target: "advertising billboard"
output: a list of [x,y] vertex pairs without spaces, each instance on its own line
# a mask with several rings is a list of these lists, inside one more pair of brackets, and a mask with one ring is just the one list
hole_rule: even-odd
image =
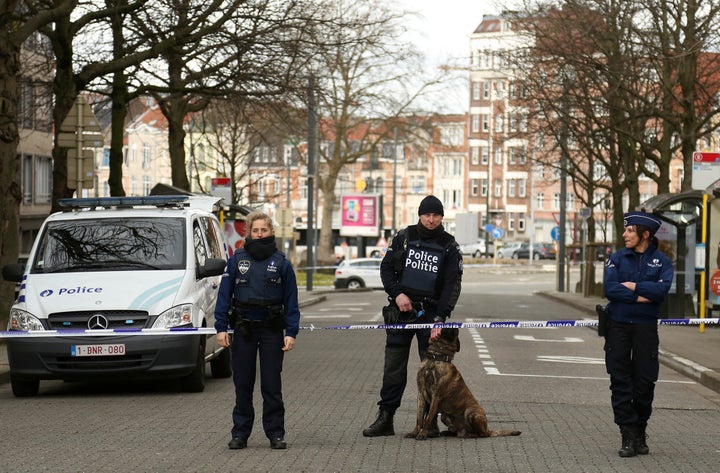
[[340,235],[349,237],[356,236],[378,237],[380,233],[380,210],[381,204],[379,195],[363,194],[341,195],[341,222]]

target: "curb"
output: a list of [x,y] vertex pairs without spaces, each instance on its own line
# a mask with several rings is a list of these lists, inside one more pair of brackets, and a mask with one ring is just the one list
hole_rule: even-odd
[[[711,369],[663,349],[659,348],[658,354],[659,361],[664,365],[696,381],[700,384],[720,394],[720,374]],[[543,292],[537,292],[538,295],[573,307],[579,310],[587,312],[594,318],[596,315],[595,311],[583,305],[556,295],[551,293]],[[590,327],[596,330],[596,328]]]

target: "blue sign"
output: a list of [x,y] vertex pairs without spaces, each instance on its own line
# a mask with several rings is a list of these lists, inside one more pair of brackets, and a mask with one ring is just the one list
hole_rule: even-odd
[[489,233],[493,231],[494,227],[494,225],[487,223],[484,228],[485,232]]
[[560,228],[559,226],[555,226],[551,231],[551,237],[553,241],[559,241],[560,237]]
[[502,238],[504,234],[503,230],[499,227],[496,227],[492,229],[492,234],[493,238],[498,239]]

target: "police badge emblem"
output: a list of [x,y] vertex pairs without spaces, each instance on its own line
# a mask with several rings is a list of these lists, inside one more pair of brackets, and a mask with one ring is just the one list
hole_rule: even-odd
[[238,261],[237,266],[238,270],[241,274],[245,274],[249,271],[250,267],[250,261],[246,260],[240,260],[242,261]]

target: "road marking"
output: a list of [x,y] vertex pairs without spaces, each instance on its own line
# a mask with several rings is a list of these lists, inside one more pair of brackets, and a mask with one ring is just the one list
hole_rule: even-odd
[[537,361],[542,361],[560,363],[588,364],[593,364],[604,365],[605,363],[603,358],[580,357],[574,356],[554,356],[550,355],[542,356],[542,355],[537,357]]
[[[488,372],[488,374],[507,377],[521,377],[540,378],[563,379],[592,380],[609,381],[609,377],[598,377],[576,376],[554,375],[523,374],[509,373],[502,373],[496,372],[492,373]],[[698,384],[694,381],[666,380],[658,380],[657,383],[682,384]]]
[[537,339],[531,335],[514,335],[514,339],[522,341],[548,342],[571,343],[575,343],[584,342],[584,339],[580,338],[572,337],[565,337],[562,340],[558,339]]

